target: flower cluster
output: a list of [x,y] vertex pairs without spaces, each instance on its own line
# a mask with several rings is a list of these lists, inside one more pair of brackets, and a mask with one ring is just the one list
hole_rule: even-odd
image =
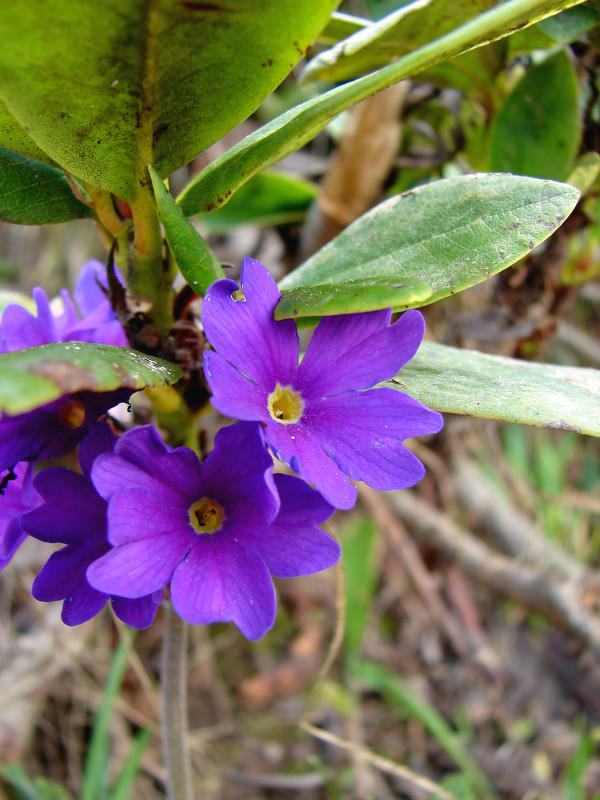
[[[0,569],[26,535],[66,547],[53,553],[33,583],[33,596],[42,601],[63,600],[63,621],[71,626],[91,619],[110,599],[115,615],[134,628],[151,625],[166,586],[177,614],[193,624],[233,621],[249,640],[262,636],[274,623],[276,603],[272,577],[285,578],[314,573],[332,566],[340,557],[339,545],[319,527],[338,509],[352,508],[356,499],[355,479],[384,490],[412,486],[423,476],[423,464],[402,444],[406,438],[439,431],[443,418],[395,389],[371,387],[392,377],[415,354],[424,333],[424,320],[418,311],[409,311],[392,324],[390,310],[325,318],[319,323],[301,361],[295,322],[274,320],[273,311],[281,295],[266,268],[252,259],[243,260],[240,292],[235,281],[221,280],[211,286],[202,303],[202,323],[211,349],[204,354],[204,369],[215,409],[236,421],[217,432],[213,450],[201,463],[191,448],[168,446],[151,424],[133,428],[117,438],[103,422],[95,422],[105,409],[99,397],[67,396],[44,409],[0,421],[0,464],[17,464],[7,481],[0,521]],[[65,293],[63,314],[53,316],[45,294],[36,290],[37,318],[16,307],[7,308],[0,324],[1,346],[4,350],[79,337],[86,341],[117,341],[121,334],[96,277],[87,271],[75,294],[81,318]],[[30,461],[69,450],[79,442],[80,473],[57,467],[46,468],[33,481]],[[274,473],[274,458],[285,462],[298,476]]]

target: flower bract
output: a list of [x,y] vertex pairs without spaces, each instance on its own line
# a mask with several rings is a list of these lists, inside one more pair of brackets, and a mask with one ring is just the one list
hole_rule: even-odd
[[61,619],[68,625],[78,625],[92,618],[103,608],[110,598],[115,614],[123,621],[134,628],[146,628],[152,623],[161,600],[161,593],[150,593],[137,599],[126,599],[110,592],[104,593],[90,586],[86,578],[86,570],[90,564],[110,550],[107,534],[107,503],[96,491],[90,479],[90,472],[94,458],[113,449],[115,437],[105,423],[96,423],[81,443],[79,454],[82,474],[61,468],[48,468],[39,473],[33,484],[45,502],[20,518],[24,530],[32,536],[45,542],[67,544],[64,548],[52,554],[34,581],[32,591],[34,598],[45,602],[64,600]]
[[100,494],[109,501],[109,540],[114,547],[90,566],[87,572],[89,582],[99,590],[133,598],[156,591],[170,583],[172,603],[179,616],[192,623],[205,624],[221,621],[233,621],[247,638],[256,639],[263,635],[274,623],[276,604],[271,576],[290,577],[321,571],[336,562],[340,553],[337,543],[318,527],[334,510],[320,495],[297,478],[272,474],[274,468],[258,424],[240,423],[217,432],[214,449],[200,466],[196,453],[184,447],[174,449],[163,443],[152,425],[131,430],[121,437],[113,452],[101,456],[95,463],[91,476]]
[[259,421],[264,427],[264,436],[275,454],[315,487],[333,506],[350,509],[356,500],[356,489],[349,479],[362,480],[376,489],[388,490],[412,486],[425,474],[423,464],[401,443],[407,438],[439,431],[443,423],[441,415],[393,388],[369,388],[392,377],[415,355],[424,334],[424,317],[416,310],[407,311],[391,325],[391,309],[323,318],[315,330],[300,364],[298,334],[294,320],[275,321],[272,313],[282,295],[264,265],[247,257],[242,264],[241,283],[244,299],[237,300],[237,284],[231,280],[220,280],[210,287],[203,302],[202,315],[206,336],[216,352],[205,352],[204,371],[213,394],[212,403],[218,411],[235,419]]

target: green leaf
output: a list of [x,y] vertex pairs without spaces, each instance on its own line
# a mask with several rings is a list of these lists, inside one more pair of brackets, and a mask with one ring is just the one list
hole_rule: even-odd
[[567,182],[577,188],[582,194],[590,190],[600,175],[600,154],[591,151],[582,155],[578,160],[573,170],[568,177]]
[[272,170],[253,176],[235,195],[227,204],[210,213],[202,215],[201,222],[212,231],[225,232],[239,225],[273,226],[302,221],[319,191],[315,184],[301,178],[278,171]]
[[411,3],[350,36],[337,44],[331,49],[320,53],[310,61],[302,73],[301,80],[324,80],[343,81],[363,75],[387,64],[392,60],[407,54],[451,31],[490,8],[490,0],[456,0],[449,6],[447,0],[425,0],[425,2]]
[[350,280],[334,284],[326,284],[303,287],[284,292],[282,298],[276,307],[274,317],[278,319],[301,317],[326,316],[370,311],[393,306],[397,310],[423,305],[432,295],[432,287],[417,279],[402,279],[394,280],[387,277]]
[[333,12],[325,27],[319,35],[317,40],[319,43],[332,44],[344,39],[369,26],[371,23],[366,19],[341,12]]
[[566,52],[561,52],[543,62],[532,67],[511,93],[495,119],[490,133],[490,170],[503,171],[563,181],[568,175],[578,150],[581,133],[577,81],[574,69]]
[[74,195],[63,172],[58,169],[28,158],[0,146],[0,219],[7,222],[38,225],[63,222],[74,219],[92,216],[91,209],[79,201]]
[[224,277],[224,273],[219,262],[208,245],[191,223],[187,220],[171,195],[167,190],[162,180],[153,168],[149,167],[150,174],[159,213],[170,250],[183,276],[188,283],[198,294],[203,295],[210,284]]
[[18,351],[0,354],[0,410],[12,415],[26,412],[53,401],[65,394],[86,390],[103,392],[125,387],[140,389],[174,383],[183,375],[181,369],[172,363],[133,351],[109,345],[74,342],[50,344]]
[[232,0],[219,2],[122,0],[117,4],[92,0],[54,0],[50,5],[22,0],[0,3],[0,98],[13,119],[39,147],[66,170],[93,185],[131,201],[138,189],[138,181],[146,181],[146,163],[151,163],[164,178],[250,115],[285,77],[324,27],[336,0]]
[[11,115],[3,102],[0,99],[0,146],[51,166],[56,166],[55,162],[37,146]]
[[186,216],[213,210],[216,206],[224,204],[236,191],[254,175],[301,147],[319,133],[330,119],[351,106],[399,81],[414,75],[462,53],[508,36],[514,31],[531,25],[569,6],[576,5],[584,0],[509,0],[484,14],[376,72],[331,90],[282,114],[237,144],[209,165],[187,185],[177,199]]
[[20,764],[14,763],[0,764],[0,777],[11,788],[11,796],[16,800],[71,800],[71,796],[64,786],[50,781],[43,777],[29,778]]
[[592,369],[560,366],[529,362],[424,342],[415,356],[388,385],[397,388],[438,411],[503,420],[553,429],[568,430],[600,437],[600,371]]
[[360,649],[366,624],[371,610],[377,572],[375,567],[374,550],[374,542],[377,528],[373,520],[368,517],[351,519],[342,531],[342,556],[345,580],[346,613],[345,636],[346,653],[347,657],[355,656]]
[[[310,286],[342,284],[357,280],[377,282],[380,287],[387,281],[391,288],[397,281],[416,281],[430,288],[428,297],[400,305],[414,307],[434,302],[485,280],[515,262],[548,237],[564,220],[576,204],[579,192],[569,185],[510,175],[474,174],[437,181],[388,199],[354,222],[349,227],[280,282],[281,291]],[[304,317],[316,312],[306,302],[300,311]],[[382,308],[391,305],[383,296]],[[284,318],[277,305],[277,318]]]
[[563,43],[569,43],[579,38],[585,33],[597,24],[600,20],[600,10],[584,5],[579,7],[570,9],[554,17],[540,23],[539,26],[544,33],[556,41]]

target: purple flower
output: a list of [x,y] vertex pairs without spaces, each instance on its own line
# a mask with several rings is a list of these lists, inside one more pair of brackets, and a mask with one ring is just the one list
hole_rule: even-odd
[[64,396],[51,403],[24,414],[3,417],[0,421],[0,473],[20,461],[31,461],[52,458],[65,454],[75,447],[94,423],[109,409],[122,402],[128,402],[134,390],[130,388],[123,388],[106,392],[84,391]]
[[203,302],[202,314],[205,333],[216,352],[205,353],[204,370],[213,395],[213,407],[232,418],[262,422],[265,439],[277,456],[318,489],[330,504],[340,508],[351,508],[356,501],[356,489],[348,479],[361,480],[381,491],[413,486],[424,474],[423,464],[401,444],[406,438],[440,431],[443,417],[403,393],[390,388],[368,389],[376,384],[393,377],[416,353],[424,333],[424,319],[417,310],[406,311],[398,321],[390,325],[391,309],[323,318],[316,329],[299,366],[299,342],[294,320],[275,321],[272,313],[282,294],[264,266],[247,257],[242,264],[241,281],[244,300],[235,300],[236,282],[221,279],[210,287]]
[[289,577],[316,572],[333,565],[339,558],[339,546],[317,526],[333,513],[333,508],[304,483],[290,476],[272,476],[272,463],[258,425],[243,423],[222,429],[216,436],[215,447],[200,467],[196,454],[184,446],[176,449],[165,445],[152,425],[125,432],[112,452],[98,458],[91,475],[100,494],[109,500],[109,540],[115,547],[92,564],[87,571],[88,581],[99,590],[133,598],[159,590],[170,582],[172,602],[179,616],[192,623],[205,624],[232,620],[249,640],[259,638],[272,626],[275,616],[275,593],[270,575]]
[[107,503],[96,491],[90,479],[91,465],[97,456],[113,449],[115,437],[105,423],[97,423],[82,442],[79,455],[83,475],[60,467],[43,470],[35,479],[34,484],[45,503],[21,517],[23,528],[32,536],[45,542],[66,543],[66,547],[52,554],[34,581],[32,591],[34,598],[47,602],[63,599],[62,620],[68,625],[77,625],[90,619],[98,613],[110,599],[116,615],[125,623],[135,628],[146,628],[153,622],[161,597],[160,593],[140,597],[134,600],[99,591],[91,587],[86,578],[86,570],[90,564],[110,550],[107,535]]
[[7,565],[22,542],[26,538],[26,534],[22,528],[20,522],[22,515],[42,502],[41,498],[33,486],[33,465],[22,462],[16,465],[11,475],[5,478],[5,486],[0,495],[0,571]]
[[38,312],[35,316],[20,305],[10,304],[5,308],[0,321],[0,352],[8,352],[55,342],[76,341],[95,342],[127,347],[128,343],[124,330],[118,320],[102,287],[106,288],[107,283],[105,267],[98,261],[87,261],[82,269],[74,294],[81,314],[80,318],[67,290],[60,291],[63,308],[60,313],[52,311],[47,295],[39,286],[32,291]]
[[[32,291],[38,311],[36,317],[21,306],[13,304],[6,307],[0,321],[0,353],[53,343],[73,340],[127,346],[127,338],[101,286],[107,287],[105,267],[99,261],[88,261],[83,267],[75,292],[76,301],[83,316],[79,317],[67,290],[61,292],[63,310],[54,314],[44,290],[38,287]],[[27,413],[10,417],[4,416],[0,421],[0,472],[22,460],[38,460],[62,455],[75,447],[93,423],[110,408],[129,399],[134,390],[121,389],[102,393],[86,391],[64,396],[58,400]]]

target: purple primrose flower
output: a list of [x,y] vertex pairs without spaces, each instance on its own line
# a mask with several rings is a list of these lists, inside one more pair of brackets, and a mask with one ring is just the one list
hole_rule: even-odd
[[424,319],[417,310],[406,311],[398,321],[390,325],[391,309],[323,318],[314,332],[300,366],[298,334],[294,320],[275,321],[272,314],[281,294],[264,265],[247,257],[242,264],[241,279],[244,300],[235,300],[236,282],[222,279],[210,287],[203,302],[202,315],[205,334],[215,351],[204,354],[204,371],[213,394],[212,403],[218,411],[233,418],[262,422],[265,439],[277,456],[318,489],[328,502],[339,508],[352,508],[356,499],[356,489],[349,479],[360,480],[380,490],[405,488],[416,484],[424,475],[424,466],[401,442],[407,438],[439,431],[444,423],[441,415],[393,388],[368,389],[378,383],[391,378],[415,355],[424,334]]
[[22,349],[56,342],[77,341],[94,342],[126,347],[128,343],[124,330],[118,320],[102,287],[106,288],[107,283],[105,267],[99,262],[92,260],[87,262],[82,269],[74,293],[76,302],[82,315],[80,318],[67,290],[60,291],[63,309],[54,313],[45,291],[39,287],[33,288],[33,297],[36,303],[37,312],[35,316],[18,304],[10,304],[5,308],[0,321],[0,352],[10,352]]
[[64,600],[62,611],[62,621],[71,626],[81,624],[96,615],[110,599],[116,615],[124,622],[134,628],[147,628],[153,621],[162,598],[160,593],[150,593],[137,599],[125,599],[115,594],[101,592],[91,587],[86,578],[86,570],[90,564],[110,550],[107,535],[107,503],[96,491],[90,479],[91,465],[97,456],[113,449],[115,438],[107,425],[98,422],[81,442],[79,455],[82,474],[61,468],[48,468],[39,473],[33,483],[45,502],[37,508],[21,517],[23,529],[32,536],[44,542],[65,543],[66,547],[52,554],[34,581],[32,589],[33,596],[40,601]]
[[153,426],[144,426],[123,434],[112,451],[97,458],[91,475],[98,492],[109,501],[108,537],[115,547],[88,567],[87,580],[98,590],[132,598],[157,591],[170,583],[173,606],[182,618],[197,625],[232,620],[248,639],[258,639],[272,626],[275,616],[275,593],[270,575],[289,577],[317,572],[334,564],[340,556],[339,546],[317,526],[333,513],[333,508],[316,492],[295,477],[271,474],[273,466],[258,424],[242,423],[218,431],[214,449],[200,466],[195,453],[186,447],[172,448],[163,443]]
[[[11,304],[5,308],[0,321],[0,353],[53,343],[73,340],[127,346],[127,338],[100,286],[107,284],[104,266],[96,261],[88,261],[84,266],[75,291],[77,303],[84,316],[80,319],[67,290],[61,292],[63,307],[61,313],[53,313],[45,292],[37,286],[33,291],[38,313],[34,316],[22,306]],[[0,472],[22,460],[38,460],[62,455],[75,447],[92,424],[111,407],[129,400],[133,390],[123,388],[109,392],[84,391],[64,396],[58,400],[26,413],[0,419]]]
[[6,484],[0,496],[0,571],[7,565],[16,551],[27,535],[20,525],[22,515],[42,502],[41,498],[33,486],[33,464],[21,462],[15,466],[12,474],[14,477],[7,476],[5,480]]

